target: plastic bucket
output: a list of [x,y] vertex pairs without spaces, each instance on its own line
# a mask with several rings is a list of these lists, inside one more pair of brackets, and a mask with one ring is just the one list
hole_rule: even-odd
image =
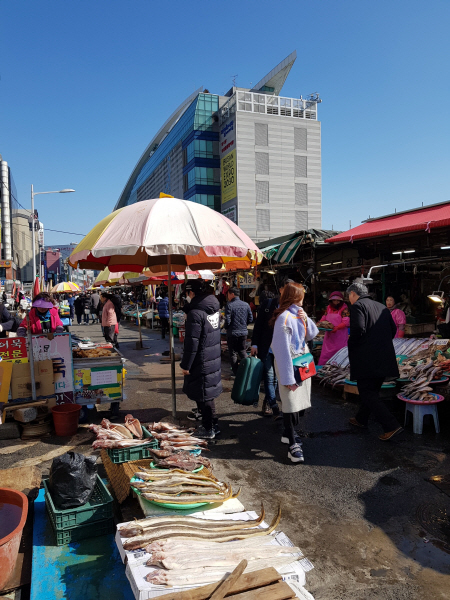
[[[4,589],[13,572],[16,563],[22,532],[27,518],[28,508],[28,499],[22,492],[6,488],[0,488],[0,519],[2,522],[2,533],[3,537],[0,540],[0,590]],[[5,524],[9,522],[13,529],[8,533],[5,532]],[[19,508],[10,514],[8,507],[12,509]]]
[[56,436],[71,436],[76,434],[78,429],[79,415],[80,415],[81,405],[77,404],[64,404],[52,407],[53,418]]
[[179,331],[179,340],[180,342],[184,342],[185,336],[185,329],[183,328],[179,328],[178,333]]

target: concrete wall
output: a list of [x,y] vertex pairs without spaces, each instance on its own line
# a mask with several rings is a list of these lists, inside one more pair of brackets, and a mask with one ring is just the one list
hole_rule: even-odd
[[[311,228],[321,228],[321,126],[320,121],[240,111],[235,113],[236,125],[237,170],[238,192],[238,224],[255,242],[291,233],[296,230]],[[255,124],[267,125],[267,145],[257,145],[257,141],[264,143],[264,134],[255,139]],[[306,129],[306,136],[294,133],[296,128]],[[305,165],[304,159],[300,158],[296,160],[297,156],[306,158],[306,173],[302,172]],[[268,185],[268,204],[264,201]],[[265,169],[268,161],[268,173],[263,175]],[[258,157],[257,153],[262,153],[269,156]],[[264,133],[263,128],[259,128],[259,133]],[[296,195],[296,183],[304,186],[298,186]],[[304,194],[307,188],[307,202]]]

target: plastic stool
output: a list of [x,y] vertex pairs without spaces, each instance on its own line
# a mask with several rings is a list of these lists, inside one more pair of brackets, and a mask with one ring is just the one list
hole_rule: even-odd
[[413,432],[416,434],[422,434],[423,430],[423,419],[425,415],[432,415],[434,420],[435,429],[436,433],[440,433],[439,421],[438,417],[437,404],[416,404],[406,403],[405,410],[405,426],[407,421],[408,411],[412,414],[413,420]]

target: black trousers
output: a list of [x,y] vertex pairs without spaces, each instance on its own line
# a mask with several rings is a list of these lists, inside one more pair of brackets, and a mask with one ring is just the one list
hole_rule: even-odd
[[169,329],[169,320],[168,318],[160,317],[161,329],[161,335],[162,339],[164,339],[166,334],[166,330],[168,333]]
[[304,416],[305,411],[304,410],[293,413],[283,413],[283,420],[284,430],[283,435],[288,437],[290,446],[294,445],[295,443],[296,429],[299,425],[301,416]]
[[227,341],[229,352],[232,371],[236,375],[239,363],[243,359],[247,357],[246,348],[246,336],[228,336]]
[[357,384],[361,406],[355,417],[359,423],[366,426],[370,415],[372,414],[375,420],[380,423],[385,433],[396,430],[400,425],[397,420],[388,409],[379,395],[384,379],[378,378],[362,378],[357,380]]
[[105,339],[106,342],[111,343],[115,346],[117,343],[118,334],[116,333],[115,332],[115,325],[111,325],[113,326],[105,326],[103,327],[103,331]]
[[215,399],[207,401],[196,401],[199,412],[200,411],[202,418],[202,425],[206,430],[210,431],[213,427],[213,426],[219,422],[216,416]]

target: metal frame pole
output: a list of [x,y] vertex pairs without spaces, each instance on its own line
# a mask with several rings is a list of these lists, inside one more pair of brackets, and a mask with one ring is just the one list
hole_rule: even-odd
[[175,362],[174,339],[173,335],[172,314],[172,293],[171,270],[171,259],[169,254],[167,258],[168,266],[168,285],[169,307],[169,332],[170,348],[171,370],[171,381],[172,403],[172,416],[176,418],[177,409],[176,404],[176,395],[175,372]]
[[36,279],[36,263],[35,242],[35,233],[34,228],[35,224],[34,213],[34,193],[33,184],[31,184],[31,206],[32,228],[32,259],[33,269],[32,282],[33,287]]

